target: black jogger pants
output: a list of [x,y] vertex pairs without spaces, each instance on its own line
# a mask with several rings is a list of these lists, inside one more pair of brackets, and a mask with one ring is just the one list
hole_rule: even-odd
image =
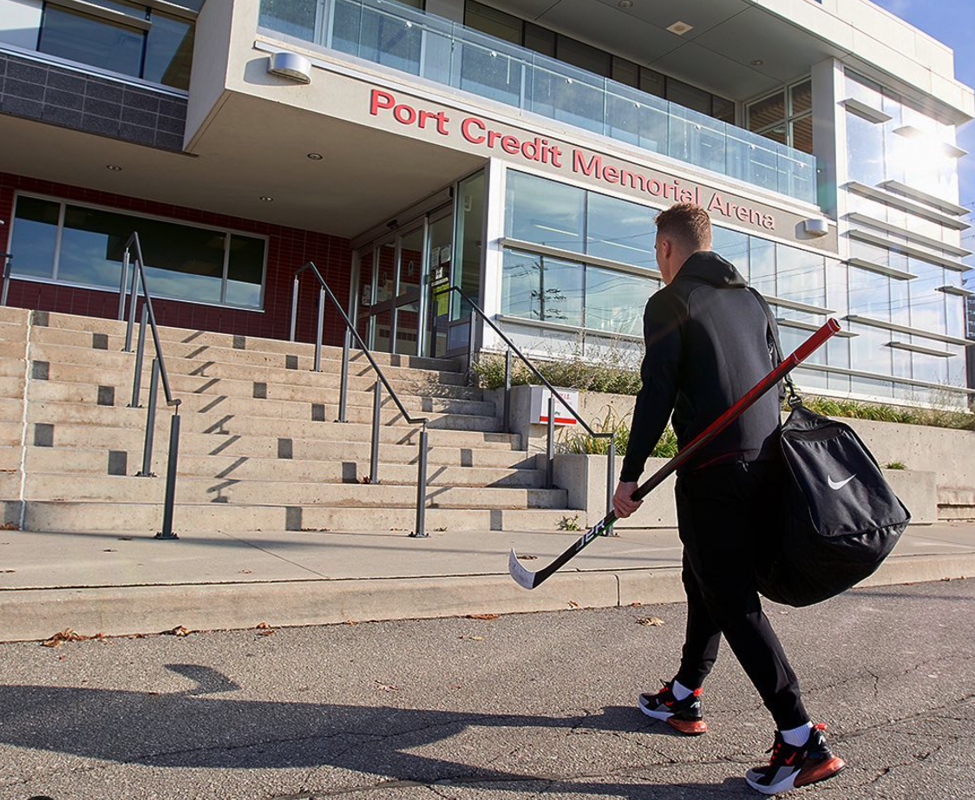
[[688,603],[686,636],[677,681],[691,689],[699,688],[715,663],[722,633],[781,730],[797,727],[810,721],[800,698],[799,684],[781,645],[763,611],[752,575],[752,563],[778,525],[781,491],[781,465],[774,462],[737,462],[704,468],[678,477],[676,494],[680,537],[684,548],[682,576]]

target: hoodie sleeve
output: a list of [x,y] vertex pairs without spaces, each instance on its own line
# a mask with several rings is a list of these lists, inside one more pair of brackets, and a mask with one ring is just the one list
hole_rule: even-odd
[[645,463],[664,430],[673,410],[676,399],[682,348],[681,315],[670,292],[662,291],[652,295],[647,304],[644,317],[644,332],[646,352],[641,369],[642,386],[636,399],[629,441],[619,480],[626,482],[637,481],[644,470]]

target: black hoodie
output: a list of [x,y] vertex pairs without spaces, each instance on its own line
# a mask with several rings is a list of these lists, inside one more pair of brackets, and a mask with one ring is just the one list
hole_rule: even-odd
[[[686,261],[670,284],[650,297],[644,313],[645,356],[641,369],[642,387],[637,396],[629,442],[621,473],[621,481],[637,481],[648,457],[673,412],[673,426],[681,448],[726,411],[773,368],[769,350],[770,322],[759,302],[733,265],[714,252],[697,252]],[[771,390],[700,451],[684,471],[727,460],[766,461],[777,459],[777,437],[780,421],[780,393]]]

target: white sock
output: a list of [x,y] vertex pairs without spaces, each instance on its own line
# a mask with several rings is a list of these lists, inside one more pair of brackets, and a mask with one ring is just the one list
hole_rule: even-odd
[[681,684],[676,679],[672,681],[671,690],[677,700],[678,701],[682,701],[693,694],[693,690],[689,689]]
[[798,747],[806,744],[809,738],[813,726],[811,722],[808,722],[803,725],[789,730],[782,730],[781,734],[784,741],[791,746]]

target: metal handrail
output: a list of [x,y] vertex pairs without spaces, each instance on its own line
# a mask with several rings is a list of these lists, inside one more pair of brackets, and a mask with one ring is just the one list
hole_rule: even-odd
[[[592,438],[610,438],[607,469],[607,513],[612,510],[612,501],[615,479],[615,433],[596,432],[499,327],[463,290],[456,286],[447,286],[435,292],[434,296],[455,291],[471,308],[507,345],[505,375],[504,428],[510,432],[510,403],[512,370],[510,353],[514,352],[535,376],[550,391],[548,412],[547,449],[547,476],[549,488],[553,485],[554,459],[554,432],[555,398],[565,407]],[[469,328],[468,347],[469,370],[473,359],[473,324]]]
[[295,341],[296,334],[299,284],[302,274],[309,270],[319,281],[319,288],[314,370],[320,372],[324,317],[324,299],[327,297],[339,314],[345,327],[340,388],[339,417],[338,422],[346,423],[346,413],[350,348],[350,337],[354,338],[359,348],[365,355],[377,376],[374,392],[369,483],[378,484],[379,450],[379,436],[381,416],[382,387],[387,391],[408,424],[421,424],[419,443],[416,522],[416,529],[409,535],[414,538],[424,538],[428,536],[425,527],[426,486],[427,470],[428,437],[426,417],[413,417],[407,410],[358,332],[313,261],[309,261],[294,273],[293,284],[291,330],[290,340]]
[[[180,429],[179,407],[182,400],[173,397],[169,381],[151,297],[146,280],[143,254],[138,233],[134,231],[125,243],[119,291],[119,320],[124,320],[126,295],[130,294],[130,305],[123,352],[131,352],[133,331],[140,284],[143,301],[133,380],[132,398],[129,407],[139,408],[142,372],[147,324],[152,333],[155,355],[152,364],[142,468],[137,477],[156,477],[151,468],[154,439],[158,384],[161,377],[167,405],[173,407],[173,415],[171,420],[162,530],[155,535],[157,539],[178,539],[173,526]],[[132,272],[131,285],[126,291],[126,284],[134,248],[136,265]]]

